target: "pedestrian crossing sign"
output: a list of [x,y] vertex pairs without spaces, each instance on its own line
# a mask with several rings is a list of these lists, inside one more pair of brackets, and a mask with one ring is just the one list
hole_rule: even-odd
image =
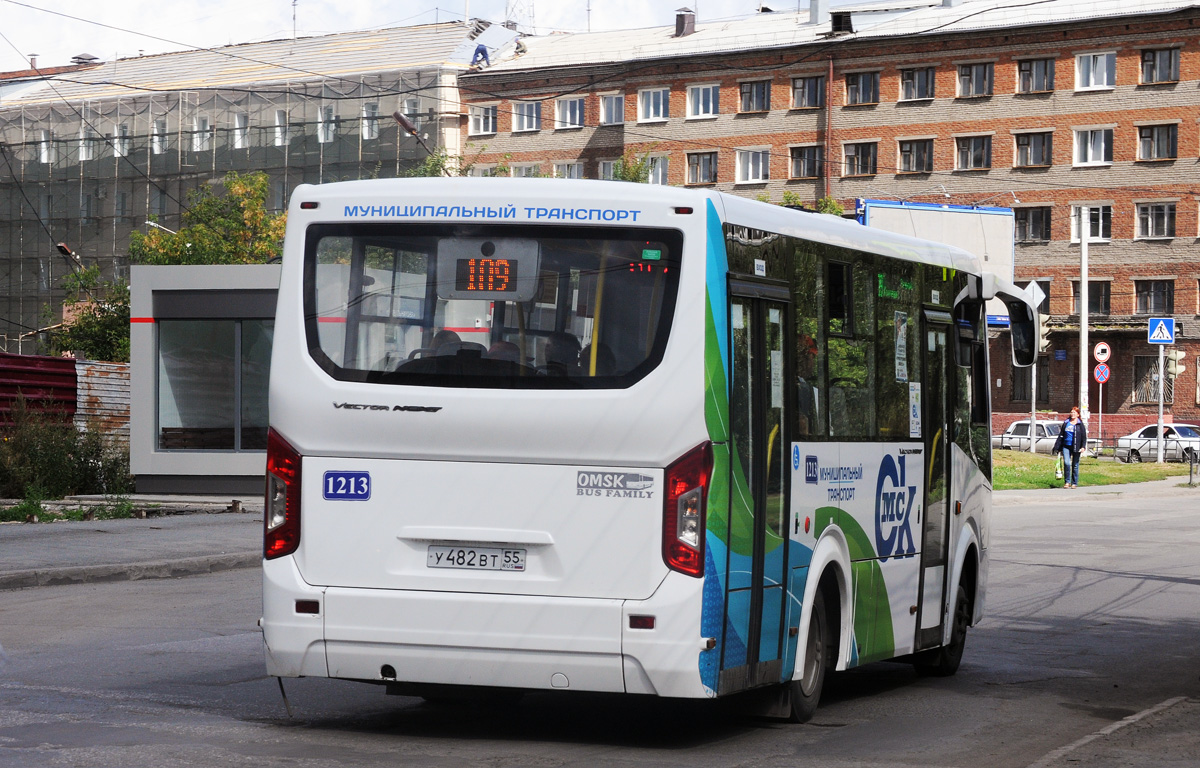
[[1173,344],[1175,341],[1175,323],[1174,318],[1150,318],[1148,325],[1148,343],[1155,344]]

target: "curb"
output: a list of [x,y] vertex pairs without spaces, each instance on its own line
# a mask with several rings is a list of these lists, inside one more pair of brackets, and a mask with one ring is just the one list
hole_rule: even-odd
[[262,553],[256,550],[250,552],[232,553],[191,557],[145,562],[18,570],[0,574],[0,591],[57,585],[172,578],[261,566]]

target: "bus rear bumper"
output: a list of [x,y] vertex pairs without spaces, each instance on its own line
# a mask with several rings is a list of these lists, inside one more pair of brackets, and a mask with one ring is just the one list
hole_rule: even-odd
[[[323,676],[352,680],[552,690],[637,693],[677,697],[709,697],[700,681],[699,658],[703,643],[699,635],[700,581],[672,573],[646,601],[330,587],[318,588],[305,584],[289,558],[264,563],[264,630],[268,674],[283,676]],[[295,600],[320,600],[320,616],[296,616]],[[653,617],[654,629],[631,629],[631,617]]]

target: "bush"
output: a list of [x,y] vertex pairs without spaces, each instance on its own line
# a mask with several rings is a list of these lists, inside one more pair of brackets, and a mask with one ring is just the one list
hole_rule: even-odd
[[118,495],[128,493],[132,488],[127,451],[107,447],[97,429],[78,430],[70,417],[59,414],[31,410],[23,398],[18,398],[11,413],[12,424],[2,429],[3,439],[0,443],[0,497],[51,499],[76,494],[95,494]]

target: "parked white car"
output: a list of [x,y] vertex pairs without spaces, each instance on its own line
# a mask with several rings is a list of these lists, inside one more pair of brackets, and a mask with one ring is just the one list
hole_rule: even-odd
[[[1021,420],[1011,423],[1002,435],[993,435],[992,442],[994,448],[1029,451],[1030,441],[1029,420]],[[1061,422],[1045,420],[1036,420],[1035,449],[1037,453],[1051,453],[1061,429]]]
[[[1164,425],[1163,439],[1164,443],[1164,461],[1187,461],[1190,454],[1200,458],[1200,425],[1172,423]],[[1115,453],[1116,457],[1126,462],[1157,461],[1158,428],[1156,423],[1144,427],[1127,436],[1118,438]]]

